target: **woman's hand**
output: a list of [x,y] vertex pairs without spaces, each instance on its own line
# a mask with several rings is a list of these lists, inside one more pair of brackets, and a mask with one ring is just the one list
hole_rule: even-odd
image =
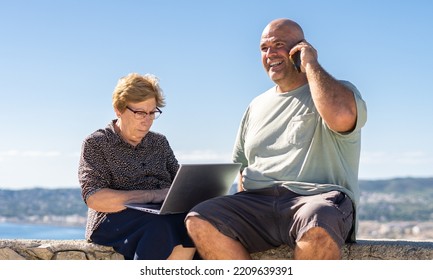
[[153,199],[150,201],[153,203],[159,203],[163,201],[167,195],[169,188],[163,188],[165,189],[154,190],[148,191],[153,193]]
[[88,197],[86,202],[89,207],[99,212],[104,212],[108,213],[113,212],[117,212],[125,209],[127,207],[123,206],[127,203],[158,203],[162,202],[165,198],[168,192],[169,188],[163,188],[165,189],[151,190],[135,190],[127,191],[108,189],[102,189]]

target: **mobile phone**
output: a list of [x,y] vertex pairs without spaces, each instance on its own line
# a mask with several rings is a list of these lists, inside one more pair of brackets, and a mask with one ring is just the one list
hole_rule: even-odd
[[300,74],[301,70],[301,66],[300,51],[298,51],[295,53],[291,56],[290,55],[290,59],[296,69]]

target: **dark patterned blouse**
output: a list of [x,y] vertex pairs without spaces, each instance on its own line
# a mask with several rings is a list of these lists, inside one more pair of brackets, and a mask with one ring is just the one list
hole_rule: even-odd
[[[152,190],[166,188],[170,186],[179,167],[178,162],[165,136],[161,134],[149,131],[139,144],[135,147],[125,141],[115,132],[114,127],[115,119],[104,129],[100,129],[90,135],[83,141],[79,166],[78,175],[84,201],[86,202],[88,197],[103,188],[108,188],[118,190]],[[106,213],[101,213],[89,208],[86,229],[86,239],[91,242],[90,237],[93,232],[106,217]]]

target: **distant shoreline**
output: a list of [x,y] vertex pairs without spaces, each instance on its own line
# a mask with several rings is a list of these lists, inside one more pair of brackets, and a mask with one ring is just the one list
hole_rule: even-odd
[[53,220],[52,216],[50,220],[45,217],[45,219],[20,219],[16,217],[11,218],[9,217],[4,217],[0,216],[0,223],[4,224],[5,223],[17,224],[40,225],[46,225],[64,227],[85,227],[86,223],[86,217],[78,216],[74,216],[73,218],[69,217],[62,217],[56,216]]

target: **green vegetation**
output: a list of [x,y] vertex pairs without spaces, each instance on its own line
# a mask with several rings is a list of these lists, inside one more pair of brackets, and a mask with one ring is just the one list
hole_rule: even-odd
[[87,208],[81,197],[81,188],[55,189],[33,188],[35,189],[17,190],[0,190],[0,217],[23,219],[30,216],[37,216],[41,217],[49,215],[56,216],[62,216],[75,215],[86,216]]
[[360,220],[393,221],[431,221],[433,218],[433,178],[398,178],[398,179],[366,181],[360,181],[361,197],[359,212]]

